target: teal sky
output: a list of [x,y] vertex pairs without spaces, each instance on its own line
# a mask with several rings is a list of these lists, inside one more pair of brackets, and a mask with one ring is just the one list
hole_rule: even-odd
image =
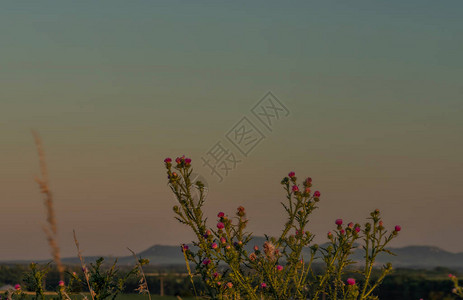
[[[39,130],[45,145],[60,232],[60,245],[65,256],[75,255],[71,229],[76,229],[85,254],[126,255],[126,246],[140,252],[153,244],[178,244],[192,240],[189,231],[174,220],[171,208],[174,202],[167,186],[162,159],[185,154],[191,157],[196,170],[205,176],[211,190],[205,206],[211,220],[220,209],[231,214],[238,205],[246,206],[250,220],[249,229],[256,234],[277,234],[284,223],[283,210],[278,203],[285,198],[278,181],[291,170],[300,177],[311,176],[323,196],[309,228],[318,235],[317,242],[324,242],[327,231],[333,229],[335,218],[363,222],[372,209],[381,208],[387,226],[402,225],[403,233],[394,245],[437,245],[450,251],[463,251],[461,214],[463,210],[463,82],[463,1],[408,1],[112,1],[3,1],[0,5],[0,183],[2,249],[0,259],[48,258],[48,248],[41,226],[45,221],[43,203],[33,178],[40,172],[30,129]],[[290,111],[290,115],[275,123],[270,132],[255,121],[266,137],[220,184],[200,163],[201,157],[244,116],[255,122],[250,110],[268,91],[272,91]]]

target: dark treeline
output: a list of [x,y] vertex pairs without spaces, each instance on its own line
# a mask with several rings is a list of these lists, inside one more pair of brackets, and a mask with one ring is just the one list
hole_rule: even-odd
[[[375,294],[381,299],[391,299],[398,300],[419,299],[436,300],[459,299],[452,292],[453,285],[448,276],[449,273],[458,275],[458,272],[445,268],[436,268],[431,270],[413,269],[397,269],[390,275],[386,277],[381,286],[377,289]],[[163,294],[168,295],[193,296],[193,288],[189,277],[185,275],[185,267],[181,266],[169,266],[163,267],[149,266],[144,269],[147,276],[148,286],[151,294],[161,294],[161,281],[163,288]],[[0,265],[0,286],[20,284],[27,290],[27,282],[24,281],[25,275],[29,270],[28,265]],[[59,280],[59,275],[56,269],[52,269],[46,277],[45,286],[46,290],[55,291]],[[127,281],[124,293],[135,293],[139,283],[138,278],[133,277]],[[199,278],[195,278],[195,288],[199,292],[205,288]],[[81,272],[80,266],[68,266],[68,272]],[[119,266],[121,274],[129,270],[129,267]]]

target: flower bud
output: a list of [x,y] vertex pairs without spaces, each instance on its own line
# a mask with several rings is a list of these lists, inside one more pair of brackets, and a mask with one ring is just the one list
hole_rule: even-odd
[[245,208],[243,206],[239,206],[237,209],[237,215],[241,217],[243,217],[245,214]]
[[312,186],[312,178],[309,177],[305,179],[303,183],[305,186],[310,187]]

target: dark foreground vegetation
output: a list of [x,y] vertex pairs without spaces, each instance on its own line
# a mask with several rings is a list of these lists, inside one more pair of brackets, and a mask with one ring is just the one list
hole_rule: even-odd
[[[417,269],[395,269],[392,274],[385,278],[383,283],[379,288],[376,293],[379,299],[392,299],[396,300],[421,299],[433,300],[442,299],[458,299],[458,295],[452,294],[453,283],[448,278],[449,273],[455,274],[462,273],[446,268],[436,268],[431,270]],[[183,297],[183,299],[194,296],[192,285],[184,267],[182,266],[173,266],[159,267],[147,266],[145,271],[150,292],[153,296],[153,299],[169,299],[169,297],[162,298],[158,298],[154,295],[177,296]],[[0,287],[10,285],[20,284],[24,290],[30,290],[31,288],[26,275],[29,270],[29,265],[0,265]],[[123,293],[116,298],[120,300],[139,299],[144,299],[143,295],[137,296],[138,279],[135,277],[128,279]],[[53,268],[46,276],[45,286],[45,290],[54,292],[60,279],[59,272]],[[200,291],[205,288],[201,278],[195,278],[194,282],[197,290]],[[70,272],[80,272],[80,266],[71,266],[66,269]],[[120,266],[122,271],[126,271],[124,267]],[[46,298],[52,298],[51,295]],[[89,292],[85,290],[81,292]]]

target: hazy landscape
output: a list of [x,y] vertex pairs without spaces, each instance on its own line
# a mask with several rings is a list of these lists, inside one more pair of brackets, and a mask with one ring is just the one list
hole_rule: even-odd
[[463,221],[463,82],[463,2],[450,0],[368,1],[263,1],[148,0],[74,1],[0,1],[0,199],[2,216],[0,222],[0,300],[146,300],[165,299],[269,300],[463,299]]

